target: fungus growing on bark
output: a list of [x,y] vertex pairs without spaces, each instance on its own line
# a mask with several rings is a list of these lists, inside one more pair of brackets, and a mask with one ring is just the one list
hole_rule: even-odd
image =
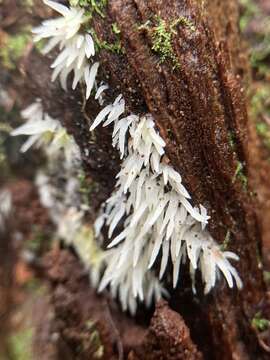
[[86,98],[89,98],[94,85],[99,63],[91,63],[87,61],[95,55],[94,41],[89,33],[80,33],[82,25],[88,20],[88,16],[85,14],[84,10],[78,7],[68,7],[50,0],[44,0],[44,3],[62,15],[61,17],[44,21],[41,26],[33,29],[34,37],[34,41],[39,41],[42,39],[50,39],[42,51],[44,55],[48,53],[58,45],[60,52],[55,60],[51,65],[53,69],[52,80],[53,82],[59,75],[62,88],[67,90],[67,80],[69,73],[74,72],[72,89],[75,89],[80,81],[86,82]]
[[[180,265],[189,261],[191,279],[195,279],[195,271],[199,268],[206,294],[213,288],[222,273],[231,289],[235,284],[240,290],[242,282],[235,268],[230,264],[229,259],[238,260],[238,256],[230,251],[222,251],[222,247],[217,244],[206,229],[209,217],[204,206],[193,206],[191,197],[182,182],[181,175],[166,162],[165,149],[166,144],[156,129],[153,116],[148,113],[139,115],[128,113],[123,96],[119,95],[114,102],[105,106],[96,117],[90,129],[92,131],[101,124],[104,126],[113,125],[112,138],[112,145],[118,149],[122,162],[113,193],[103,206],[95,225],[95,234],[96,240],[83,221],[85,204],[79,203],[76,208],[72,203],[72,198],[56,205],[53,193],[58,190],[50,186],[50,178],[42,177],[37,181],[41,196],[54,215],[59,234],[68,243],[78,247],[77,253],[94,279],[94,284],[101,291],[109,286],[113,297],[118,295],[123,309],[135,313],[138,300],[149,306],[153,299],[157,300],[167,293],[160,282],[166,271],[170,258],[173,265],[173,286],[176,287],[180,276]],[[99,64],[90,61],[95,54],[95,45],[92,37],[88,34],[83,34],[81,26],[87,18],[83,9],[77,6],[69,8],[49,0],[43,0],[46,4],[61,14],[61,18],[46,21],[38,28],[34,30],[36,40],[44,38],[51,38],[44,50],[44,55],[58,45],[61,51],[52,65],[54,69],[53,80],[59,75],[62,87],[66,89],[66,81],[70,72],[74,72],[73,89],[81,80],[86,83],[88,99],[95,84],[97,90],[95,98],[103,105],[102,93],[108,86],[102,83],[98,86],[95,82]],[[34,143],[43,147],[50,158],[52,151],[48,151],[51,147],[57,151],[70,151],[70,165],[67,169],[68,178],[67,185],[74,190],[70,192],[64,190],[66,196],[73,193],[76,188],[76,176],[72,175],[73,158],[80,158],[75,142],[56,121],[43,113],[41,105],[37,103],[22,113],[28,122],[12,132],[13,135],[31,135],[23,148],[24,152]],[[102,251],[99,244],[103,241],[101,230],[104,225],[108,226],[109,249]],[[152,269],[156,265],[160,256],[159,280]],[[61,141],[62,136],[69,140],[64,145]],[[60,209],[55,217],[55,208]]]

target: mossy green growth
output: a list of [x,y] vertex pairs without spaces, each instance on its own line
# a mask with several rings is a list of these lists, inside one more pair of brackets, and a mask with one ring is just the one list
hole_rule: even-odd
[[17,62],[23,54],[27,44],[30,40],[30,35],[28,31],[18,34],[9,36],[5,39],[3,44],[1,44],[0,53],[0,61],[4,67],[10,70],[14,70],[16,68]]
[[138,30],[146,30],[150,34],[152,41],[152,49],[159,57],[159,62],[163,64],[166,60],[172,62],[174,69],[181,67],[177,58],[173,48],[173,37],[176,33],[176,26],[181,25],[188,27],[191,31],[195,31],[195,27],[193,23],[189,19],[184,17],[180,17],[174,20],[170,23],[168,23],[163,19],[159,16],[155,16],[153,20],[149,20],[144,24],[138,27]]
[[257,312],[251,322],[252,326],[260,332],[262,332],[268,330],[270,327],[270,321],[267,319],[263,318],[261,312]]
[[47,42],[45,39],[40,39],[39,41],[35,42],[34,41],[34,45],[37,51],[42,54],[43,49],[44,49]]
[[264,122],[259,122],[256,124],[256,128],[257,132],[261,139],[264,146],[270,151],[270,128],[268,124]]
[[253,49],[251,53],[250,62],[252,67],[257,70],[260,75],[269,75],[270,72],[268,63],[267,62],[270,55],[270,33],[268,33],[263,36],[263,38],[258,40],[259,44],[261,45],[254,48]]
[[[89,32],[90,32],[92,36],[94,41],[96,53],[102,50],[106,50],[117,54],[119,55],[124,53],[124,48],[122,48],[120,37],[120,32],[115,36],[116,38],[115,42],[111,43],[99,39],[94,29],[90,29]],[[113,27],[112,30],[113,32]]]
[[78,6],[82,7],[85,11],[87,16],[88,16],[92,17],[94,14],[95,13],[102,17],[103,18],[105,18],[105,11],[107,4],[107,0],[70,0],[70,5],[73,6]]
[[22,329],[17,332],[11,335],[8,340],[8,346],[11,357],[12,360],[31,360],[33,359],[32,348],[33,330],[31,329]]
[[179,64],[176,56],[174,53],[172,45],[172,41],[173,33],[170,28],[168,29],[167,25],[164,19],[158,18],[157,21],[158,22],[156,26],[152,29],[152,50],[158,54],[160,58],[160,62],[162,63],[166,61],[166,60],[170,60],[173,64],[175,68],[179,68],[180,64]]
[[242,184],[244,190],[246,191],[248,186],[248,180],[246,176],[243,171],[244,169],[244,168],[243,164],[239,161],[237,163],[237,167],[234,175],[232,181],[232,183],[236,183],[234,182],[238,179]]
[[228,134],[228,138],[229,144],[232,150],[234,151],[235,149],[236,141],[236,137],[233,131],[229,131]]
[[113,23],[112,26],[112,30],[114,34],[119,35],[121,32],[117,24],[118,23]]
[[263,114],[270,116],[270,85],[267,83],[263,84],[262,84],[258,87],[257,88],[255,93],[252,98],[251,103],[251,115],[255,118],[260,115]]
[[[260,31],[260,25],[257,31],[253,29],[252,33],[253,43],[257,45],[251,47],[251,55],[250,59],[251,65],[259,74],[264,76],[269,74],[269,69],[268,60],[270,53],[270,39],[269,24],[269,20],[257,3],[256,0],[240,0],[243,9],[243,13],[240,19],[240,26],[241,30],[245,33],[245,31],[254,18],[257,18],[256,22],[265,23],[264,27]],[[247,32],[248,39],[250,36]]]
[[268,123],[264,119],[270,117],[270,84],[263,84],[255,90],[256,92],[252,98],[251,105],[251,115],[256,124],[256,129],[259,136],[261,140],[263,145],[270,151],[270,127]]
[[244,31],[252,18],[257,14],[259,13],[259,9],[258,5],[253,1],[255,0],[240,0],[240,3],[244,10],[242,15],[240,18],[240,27],[241,31]]

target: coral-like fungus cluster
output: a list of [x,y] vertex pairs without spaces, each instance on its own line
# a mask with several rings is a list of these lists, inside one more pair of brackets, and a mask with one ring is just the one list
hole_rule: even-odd
[[[229,286],[233,287],[234,283],[241,289],[242,283],[236,270],[230,263],[229,259],[238,260],[238,255],[224,250],[215,242],[206,228],[209,218],[206,210],[202,205],[194,208],[190,195],[184,186],[180,175],[169,163],[165,153],[165,143],[156,129],[154,119],[151,114],[138,115],[127,112],[124,98],[120,94],[113,103],[104,106],[89,129],[94,132],[99,125],[112,126],[112,145],[118,149],[122,163],[118,174],[114,192],[102,207],[93,229],[85,220],[87,206],[79,195],[79,187],[78,178],[81,162],[79,150],[72,137],[66,133],[60,122],[43,113],[41,102],[36,102],[23,112],[23,117],[27,120],[26,124],[15,130],[12,135],[26,134],[30,136],[22,148],[23,152],[34,144],[43,148],[48,158],[47,174],[41,173],[36,177],[42,203],[48,208],[57,227],[59,237],[65,240],[68,245],[73,245],[89,272],[92,282],[100,291],[108,287],[114,297],[118,297],[123,309],[135,314],[138,300],[149,306],[152,302],[168,294],[161,283],[170,260],[173,266],[173,286],[176,287],[180,276],[180,268],[185,263],[189,263],[191,278],[195,280],[195,272],[198,268],[207,294],[214,286],[222,273]],[[83,24],[88,20],[82,7],[69,7],[47,0],[43,0],[46,4],[62,15],[55,19],[44,21],[42,25],[34,30],[35,40],[49,38],[48,43],[44,49],[45,54],[58,45],[60,52],[52,65],[53,71],[52,81],[59,75],[62,87],[67,90],[66,82],[69,74],[73,73],[73,89],[80,82],[86,85],[86,99],[95,88],[95,98],[103,105],[102,93],[109,87],[102,83],[98,85],[96,79],[99,63],[93,60],[95,53],[95,44],[90,34],[83,32]],[[55,172],[59,171],[59,163],[62,163],[61,172],[66,181],[59,186],[54,183]],[[111,241],[107,249],[102,250],[101,245],[107,228],[107,236]],[[153,271],[159,266],[159,276]]]

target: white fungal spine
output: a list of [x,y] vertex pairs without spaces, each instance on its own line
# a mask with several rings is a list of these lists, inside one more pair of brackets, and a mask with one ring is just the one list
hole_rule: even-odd
[[[233,287],[233,279],[239,288],[243,287],[242,283],[235,269],[229,263],[228,259],[238,260],[237,256],[230,252],[222,252],[220,248],[205,229],[209,217],[206,210],[201,204],[199,208],[192,206],[188,192],[183,185],[181,177],[172,167],[163,162],[165,143],[155,129],[153,117],[149,114],[141,116],[131,115],[120,118],[125,110],[125,103],[120,94],[112,105],[108,105],[100,112],[89,130],[94,130],[101,122],[104,126],[114,123],[113,134],[113,145],[119,149],[121,159],[126,155],[117,178],[116,189],[106,203],[104,212],[98,220],[99,228],[102,221],[109,227],[108,235],[111,240],[109,248],[120,245],[114,256],[111,257],[111,265],[105,273],[101,284],[101,288],[109,284],[113,285],[121,275],[121,268],[125,263],[126,273],[129,267],[133,267],[133,273],[137,271],[144,276],[155,263],[162,248],[162,253],[159,277],[163,278],[170,254],[173,265],[173,285],[176,286],[179,278],[180,265],[188,258],[190,262],[190,271],[192,276],[196,269],[200,268],[203,281],[205,285],[205,293],[209,292],[216,282],[217,278],[221,272],[226,279],[229,287]],[[135,275],[131,280],[134,296],[143,297],[142,287],[138,279]],[[116,228],[124,219],[124,229],[115,238],[113,235]]]
[[80,33],[82,25],[86,23],[88,19],[83,9],[76,7],[68,7],[50,0],[43,0],[43,2],[61,15],[60,17],[44,21],[39,27],[33,29],[34,37],[34,41],[39,41],[42,39],[50,39],[43,50],[43,54],[47,54],[56,47],[60,48],[60,53],[51,65],[53,69],[52,80],[53,82],[59,75],[62,88],[67,90],[67,80],[69,73],[73,72],[74,76],[73,79],[72,88],[75,89],[80,81],[86,82],[86,98],[89,98],[94,85],[99,65],[99,62],[89,63],[95,54],[95,49],[93,40],[91,35],[87,33],[85,34]]
[[[79,149],[72,136],[68,135],[58,120],[52,118],[43,111],[41,101],[37,100],[21,113],[27,122],[13,131],[11,135],[30,135],[28,139],[22,148],[25,152],[32,145],[43,149],[48,158],[48,175],[41,170],[37,175],[36,180],[41,202],[49,211],[52,220],[56,225],[58,237],[64,240],[67,245],[72,245],[89,273],[92,285],[102,291],[107,286],[109,274],[113,275],[109,280],[111,292],[114,297],[118,295],[123,309],[135,314],[137,306],[137,300],[144,301],[146,306],[150,306],[153,300],[157,301],[167,293],[152,271],[147,270],[147,257],[140,259],[139,266],[133,269],[132,258],[130,263],[122,256],[127,250],[125,246],[115,248],[104,252],[95,240],[93,231],[89,225],[85,224],[84,219],[88,206],[82,202],[80,195],[80,184],[78,177],[81,165],[81,159]],[[116,103],[110,107],[112,114],[119,116],[119,109],[123,109],[123,99],[119,96]],[[55,185],[52,177],[61,171],[61,179],[60,188]],[[101,218],[95,224],[96,235],[99,231],[102,223]],[[105,270],[105,274],[100,284],[101,274]],[[115,269],[115,261],[119,266]],[[115,137],[119,136],[117,131]]]

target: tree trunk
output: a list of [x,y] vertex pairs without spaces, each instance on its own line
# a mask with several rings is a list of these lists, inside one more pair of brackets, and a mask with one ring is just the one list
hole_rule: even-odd
[[[238,25],[239,20],[238,7],[236,0],[108,0],[105,18],[94,17],[94,29],[99,39],[110,43],[116,40],[111,25],[116,23],[120,31],[122,54],[117,54],[103,49],[99,54],[101,65],[100,79],[106,77],[111,89],[108,97],[112,99],[121,92],[124,96],[129,110],[135,113],[152,112],[161,135],[166,142],[166,155],[172,164],[179,172],[195,204],[204,204],[211,216],[209,229],[215,240],[221,244],[229,241],[229,248],[241,257],[237,268],[244,283],[243,291],[229,290],[222,281],[208,296],[192,294],[189,281],[184,277],[180,286],[172,294],[169,304],[173,311],[164,303],[158,305],[148,329],[143,318],[150,318],[152,313],[141,310],[135,322],[120,313],[107,295],[98,299],[89,286],[85,276],[73,255],[61,250],[55,250],[44,259],[45,275],[51,284],[51,304],[55,312],[54,322],[61,339],[62,348],[75,356],[74,347],[83,343],[85,332],[83,325],[88,317],[95,318],[105,349],[104,359],[123,358],[123,353],[130,359],[266,359],[269,355],[260,346],[258,336],[251,323],[255,314],[260,311],[270,311],[260,266],[261,238],[257,204],[249,167],[254,161],[248,154],[254,155],[256,136],[248,121],[246,97],[245,95],[249,79],[249,70],[240,37]],[[94,138],[89,132],[89,126],[100,109],[94,101],[86,102],[81,91],[63,93],[58,84],[50,83],[49,61],[32,49],[20,63],[24,79],[23,103],[29,97],[41,97],[48,113],[60,119],[74,137],[80,147],[86,172],[98,185],[94,198],[92,211],[93,219],[101,203],[108,197],[114,186],[114,178],[119,168],[119,157],[111,145],[110,129],[97,130]],[[147,21],[160,18],[169,26],[175,20],[180,19],[180,26],[174,29],[173,46],[177,67],[170,61],[160,62],[158,54],[154,52],[151,34]],[[83,359],[93,355],[87,346],[78,358]],[[85,149],[89,150],[89,158],[85,154]]]

